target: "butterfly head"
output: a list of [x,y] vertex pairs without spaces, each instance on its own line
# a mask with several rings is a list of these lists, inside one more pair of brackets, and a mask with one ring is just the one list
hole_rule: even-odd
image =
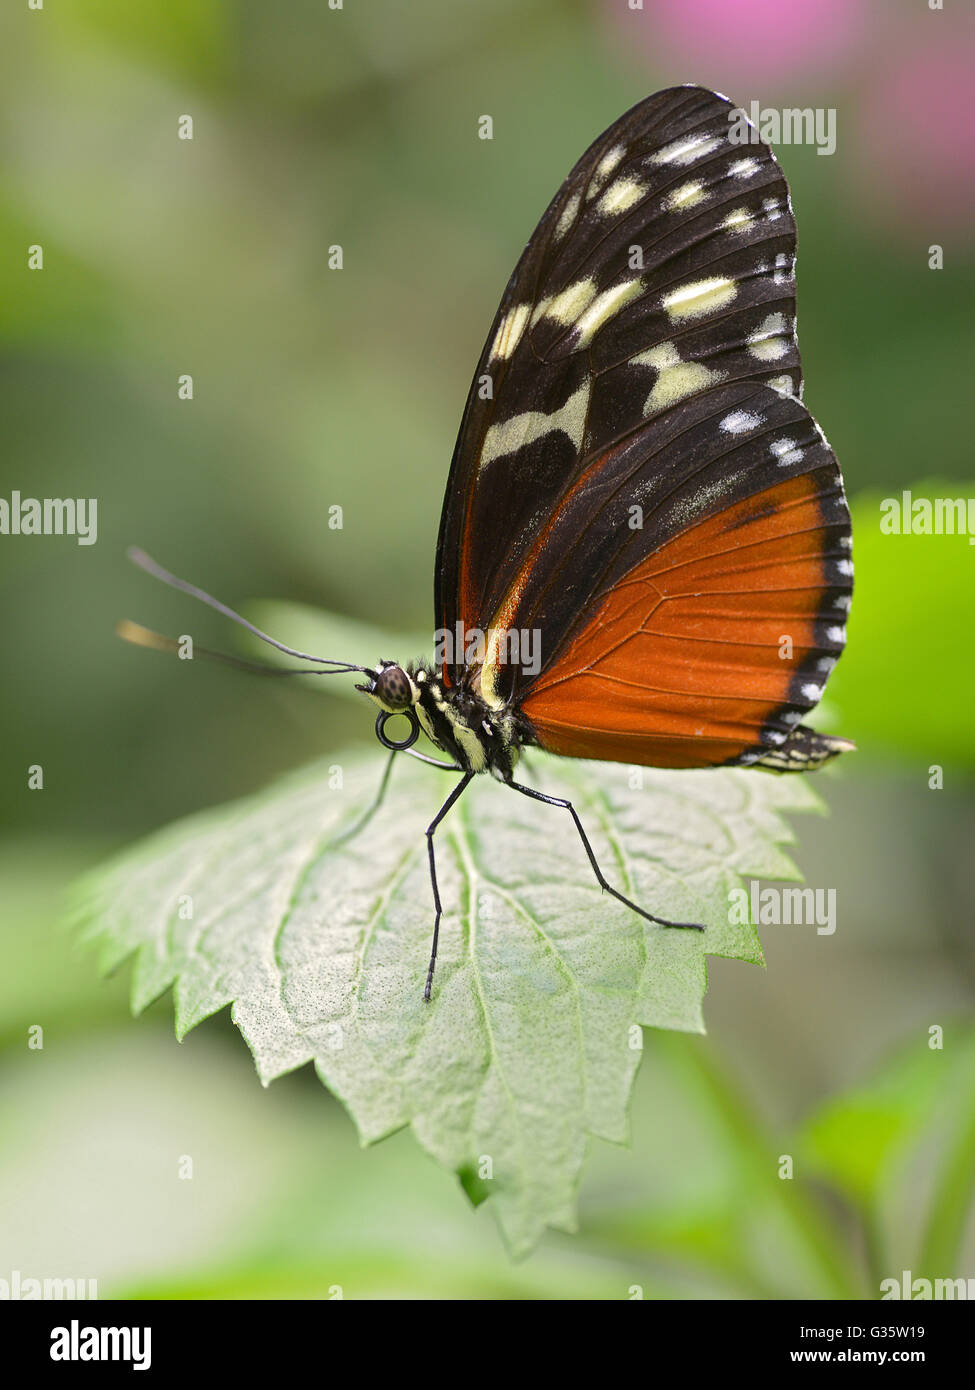
[[369,696],[386,713],[403,713],[417,703],[419,692],[408,672],[401,666],[393,661],[381,660],[376,667],[366,671],[370,679],[368,683],[357,684],[356,688]]
[[[396,751],[408,749],[419,737],[420,727],[415,708],[420,696],[420,691],[408,671],[394,661],[381,660],[376,667],[367,670],[368,683],[357,684],[356,688],[370,697],[381,708],[376,723],[376,734],[382,744],[389,749]],[[410,731],[406,738],[401,740],[390,739],[384,730],[388,720],[397,715],[405,715],[409,722]]]

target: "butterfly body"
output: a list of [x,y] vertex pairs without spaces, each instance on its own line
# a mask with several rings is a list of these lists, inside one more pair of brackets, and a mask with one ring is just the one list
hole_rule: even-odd
[[448,754],[459,769],[472,774],[491,773],[500,780],[510,782],[523,745],[531,741],[531,732],[525,720],[510,703],[498,706],[485,700],[479,689],[479,668],[467,668],[467,678],[455,686],[447,686],[431,665],[420,662],[404,667],[392,662],[381,662],[370,674],[371,684],[358,686],[388,715],[414,711],[420,728],[439,750]]

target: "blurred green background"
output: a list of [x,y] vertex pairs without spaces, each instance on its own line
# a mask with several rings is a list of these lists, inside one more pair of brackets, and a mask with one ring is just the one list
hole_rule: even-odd
[[[0,1274],[97,1277],[101,1295],[236,1296],[485,1297],[704,1297],[877,1296],[878,1279],[928,1260],[934,1276],[975,1276],[975,1230],[966,1203],[975,1162],[975,1077],[970,1022],[975,985],[970,856],[975,828],[975,738],[971,730],[975,553],[963,537],[881,536],[878,501],[905,488],[935,496],[975,496],[968,421],[974,161],[963,76],[975,50],[968,20],[897,0],[719,1],[529,0],[358,0],[301,0],[285,9],[248,0],[64,0],[41,11],[9,7],[0,19],[0,414],[5,436],[0,494],[98,497],[99,542],[0,536],[2,902],[0,1004]],[[798,926],[764,930],[769,970],[712,962],[708,1038],[650,1037],[635,1096],[633,1149],[595,1148],[583,1187],[579,1236],[552,1234],[524,1265],[507,1262],[486,1207],[476,1211],[404,1134],[361,1154],[349,1120],[306,1070],[263,1091],[226,1016],[175,1045],[168,999],[129,1022],[124,978],[105,984],[55,926],[62,887],[114,848],[176,816],[262,786],[273,774],[372,735],[372,719],[349,701],[126,648],[111,633],[119,616],[228,646],[223,625],[125,564],[131,542],[236,606],[260,596],[307,602],[401,633],[430,628],[433,558],[443,484],[468,383],[503,285],[537,218],[575,158],[619,113],[656,88],[690,80],[717,87],[742,104],[836,108],[837,153],[780,147],[801,230],[798,281],[806,398],[841,460],[854,506],[857,583],[848,650],[830,686],[821,720],[857,740],[861,752],[816,782],[833,815],[799,825],[798,859],[811,886],[836,888],[840,926],[832,938]],[[44,791],[28,791],[26,767],[43,764]],[[182,1153],[195,1155],[193,1182],[175,1177]],[[44,246],[44,271],[27,270],[27,247]],[[782,1153],[795,1155],[796,1179],[777,1178]],[[28,1027],[44,1026],[44,1051],[27,1049]],[[494,116],[494,141],[476,138],[483,113]],[[193,374],[194,400],[177,399],[181,374]],[[944,246],[944,270],[929,269],[930,245]],[[331,245],[344,247],[344,269],[327,268]],[[944,1050],[927,1047],[932,1025],[945,1028]],[[193,141],[176,138],[184,114],[194,117]],[[344,508],[344,530],[326,525],[334,504]]]

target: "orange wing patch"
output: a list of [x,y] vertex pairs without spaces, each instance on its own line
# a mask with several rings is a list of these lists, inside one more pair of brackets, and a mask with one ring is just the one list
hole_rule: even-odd
[[666,767],[704,767],[736,760],[785,737],[798,714],[777,724],[774,715],[789,703],[798,673],[834,651],[820,636],[827,590],[837,585],[827,577],[827,562],[848,552],[829,553],[830,538],[822,513],[822,482],[805,473],[757,494],[678,535],[638,565],[604,595],[556,661],[541,674],[522,705],[542,747],[557,754]]

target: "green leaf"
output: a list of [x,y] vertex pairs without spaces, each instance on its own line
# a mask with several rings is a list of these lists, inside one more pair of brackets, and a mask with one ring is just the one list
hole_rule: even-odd
[[456,778],[400,757],[383,807],[364,823],[382,772],[382,759],[352,756],[309,768],[256,797],[183,821],[79,884],[76,913],[109,971],[135,952],[131,1002],[137,1012],[173,985],[178,1036],[229,1003],[264,1083],[309,1061],[348,1109],[367,1144],[410,1124],[422,1147],[460,1177],[473,1201],[490,1194],[510,1250],[524,1255],[549,1225],[574,1230],[576,1193],[589,1136],[626,1142],[628,1093],[640,1055],[641,1025],[701,1032],[707,953],[761,963],[761,949],[753,926],[729,923],[729,893],[740,876],[798,878],[781,845],[793,842],[782,812],[818,809],[818,800],[802,781],[751,771],[643,772],[643,790],[633,790],[625,767],[526,758],[524,780],[574,801],[608,879],[660,916],[708,923],[706,933],[659,928],[600,892],[568,814],[526,799],[486,777],[476,779],[437,832],[437,862],[445,913],[432,1003],[422,999],[433,918],[424,831]]
[[[853,506],[854,555],[856,586],[849,624],[849,647],[828,684],[827,705],[830,727],[855,740],[865,756],[892,755],[927,769],[932,762],[970,769],[975,765],[975,742],[971,738],[970,693],[975,682],[975,647],[968,638],[975,625],[975,586],[972,582],[975,554],[966,535],[883,534],[880,529],[882,495],[870,493],[857,496]],[[914,498],[966,498],[975,495],[975,484],[946,480],[929,480],[911,485]],[[904,653],[912,653],[906,667]]]

